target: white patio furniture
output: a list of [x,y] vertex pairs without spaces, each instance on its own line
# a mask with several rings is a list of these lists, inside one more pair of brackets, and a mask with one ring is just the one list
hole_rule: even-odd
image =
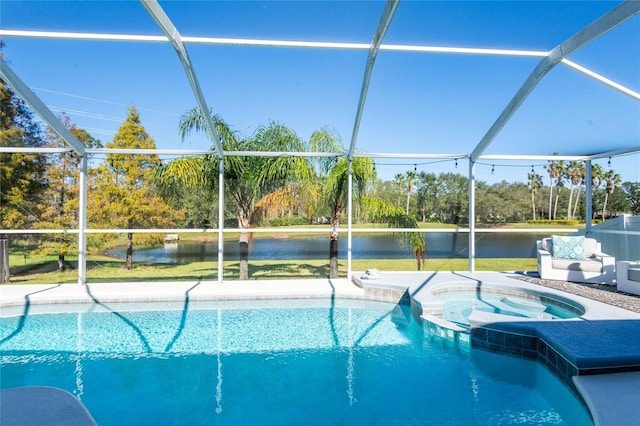
[[[554,236],[537,241],[537,258],[538,272],[541,278],[566,281],[590,283],[613,284],[616,277],[615,270],[615,257],[602,253],[600,243],[595,239],[582,236]],[[557,246],[554,248],[554,241]]]
[[632,261],[618,261],[616,265],[617,281],[617,290],[623,292],[633,294],[640,295],[640,261],[630,262]]

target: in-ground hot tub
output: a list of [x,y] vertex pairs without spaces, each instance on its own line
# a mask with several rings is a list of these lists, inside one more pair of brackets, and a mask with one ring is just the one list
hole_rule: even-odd
[[585,312],[584,307],[577,302],[555,294],[524,289],[491,285],[467,285],[456,283],[450,283],[434,286],[431,290],[431,294],[441,302],[441,312],[432,312],[444,320],[469,328],[469,316],[474,312],[483,312],[510,317],[535,319],[540,320],[567,319],[581,317]]

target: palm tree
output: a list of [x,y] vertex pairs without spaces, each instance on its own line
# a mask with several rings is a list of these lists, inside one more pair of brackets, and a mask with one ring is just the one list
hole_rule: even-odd
[[[549,187],[549,210],[548,217],[550,221],[552,219],[553,195],[553,184],[555,179],[557,179],[559,172],[561,167],[562,161],[549,161],[549,164],[545,167],[549,175],[550,180]],[[559,153],[553,153],[553,155],[557,155]]]
[[577,180],[578,187],[577,194],[576,194],[572,213],[571,218],[576,218],[576,212],[578,204],[580,197],[580,193],[582,188],[585,184],[586,174],[585,166],[583,162],[576,162],[575,167],[571,170],[573,170],[572,177],[572,183],[575,175],[578,181]]
[[536,221],[535,195],[542,187],[543,185],[542,179],[542,176],[541,176],[532,170],[528,175],[528,180],[529,188],[531,191],[532,206],[533,214],[533,220]]
[[554,221],[557,217],[557,212],[560,189],[564,187],[565,170],[566,170],[564,162],[560,161],[556,166],[556,191],[553,216]]
[[407,171],[405,175],[406,176],[407,188],[406,214],[408,217],[409,213],[410,197],[413,190],[413,186],[414,182],[417,178],[417,174],[413,171]]
[[[338,277],[338,250],[339,228],[342,216],[347,206],[348,194],[349,160],[345,157],[338,157],[337,155],[346,151],[338,135],[325,129],[312,134],[307,148],[313,152],[331,152],[336,153],[335,157],[322,157],[314,159],[314,169],[317,173],[318,180],[321,190],[323,203],[329,208],[331,217],[330,245],[329,249],[330,267],[330,278]],[[374,181],[376,175],[373,162],[370,158],[356,157],[351,162],[353,201],[357,203],[361,202],[368,184]]]
[[401,196],[403,193],[404,186],[405,180],[405,175],[402,173],[396,173],[394,177],[394,181],[397,186],[398,191],[399,195],[398,200],[398,204],[400,204],[401,200]]
[[[417,221],[408,215],[400,208],[390,202],[375,198],[367,197],[363,199],[363,203],[368,214],[372,220],[387,222],[389,227],[400,228],[418,228]],[[426,244],[423,235],[419,233],[407,232],[399,232],[394,235],[404,247],[408,247],[416,259],[417,263],[417,271],[421,270],[426,257]]]
[[[603,178],[603,174],[604,174],[600,165],[596,163],[597,164],[592,164],[591,171],[591,184],[593,189],[595,189],[599,187],[601,183]],[[594,211],[587,213],[590,214],[593,219]],[[593,196],[593,191],[592,193],[592,198]]]
[[570,191],[568,203],[567,214],[567,218],[568,220],[572,219],[572,208],[573,200],[574,186],[579,184],[580,180],[580,167],[581,163],[577,161],[571,161],[568,165],[565,170],[565,177],[569,180],[570,184]]
[[[239,280],[248,280],[248,258],[251,233],[247,231],[251,226],[254,202],[264,194],[279,188],[290,179],[305,181],[312,174],[308,163],[303,157],[281,156],[224,156],[224,176],[225,192],[230,195],[237,209],[236,215],[240,229],[239,242]],[[240,139],[239,134],[231,130],[221,117],[217,115],[212,117],[223,147],[224,151],[249,151],[302,152],[305,148],[303,141],[289,127],[271,121],[268,126],[260,126],[251,137]],[[158,168],[156,175],[161,182],[170,183],[175,179],[187,184],[216,186],[220,159],[216,156],[205,156],[176,159]],[[198,132],[205,132],[205,120],[198,108],[192,108],[180,118],[179,131],[182,140],[193,131]]]
[[609,170],[603,174],[603,179],[605,182],[605,198],[602,213],[602,217],[603,223],[605,220],[606,207],[609,195],[615,191],[622,183],[621,176],[613,170]]

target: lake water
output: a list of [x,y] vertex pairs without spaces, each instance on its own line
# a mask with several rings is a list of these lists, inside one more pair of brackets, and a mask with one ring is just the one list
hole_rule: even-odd
[[[308,260],[329,258],[329,234],[325,236],[314,236],[299,239],[295,238],[283,239],[265,238],[255,239],[249,257],[253,260]],[[476,258],[536,258],[535,242],[549,234],[512,233],[508,234],[487,233],[476,235]],[[134,245],[134,262],[185,263],[195,261],[217,261],[217,242],[207,243],[180,242],[162,247],[143,250],[136,250]],[[402,247],[392,235],[370,235],[362,236],[354,235],[352,239],[352,259],[413,259],[409,249]],[[446,233],[426,233],[427,258],[468,258],[468,234]],[[238,241],[227,241],[224,245],[224,255],[226,259],[235,259],[238,255]],[[345,234],[339,241],[339,259],[347,259],[347,239]],[[109,255],[124,259],[125,248],[117,248],[109,251]]]

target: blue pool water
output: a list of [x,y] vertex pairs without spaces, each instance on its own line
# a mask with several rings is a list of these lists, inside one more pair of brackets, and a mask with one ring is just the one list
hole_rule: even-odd
[[263,424],[284,425],[548,425],[592,425],[589,415],[572,393],[542,366],[535,362],[474,350],[464,343],[453,343],[425,333],[407,307],[383,303],[348,300],[269,301],[132,305],[120,304],[65,307],[69,313],[49,313],[45,308],[32,307],[25,313],[4,311],[0,323],[0,376],[2,388],[35,385],[56,386],[67,390],[80,398],[100,425],[154,424],[225,425]]

